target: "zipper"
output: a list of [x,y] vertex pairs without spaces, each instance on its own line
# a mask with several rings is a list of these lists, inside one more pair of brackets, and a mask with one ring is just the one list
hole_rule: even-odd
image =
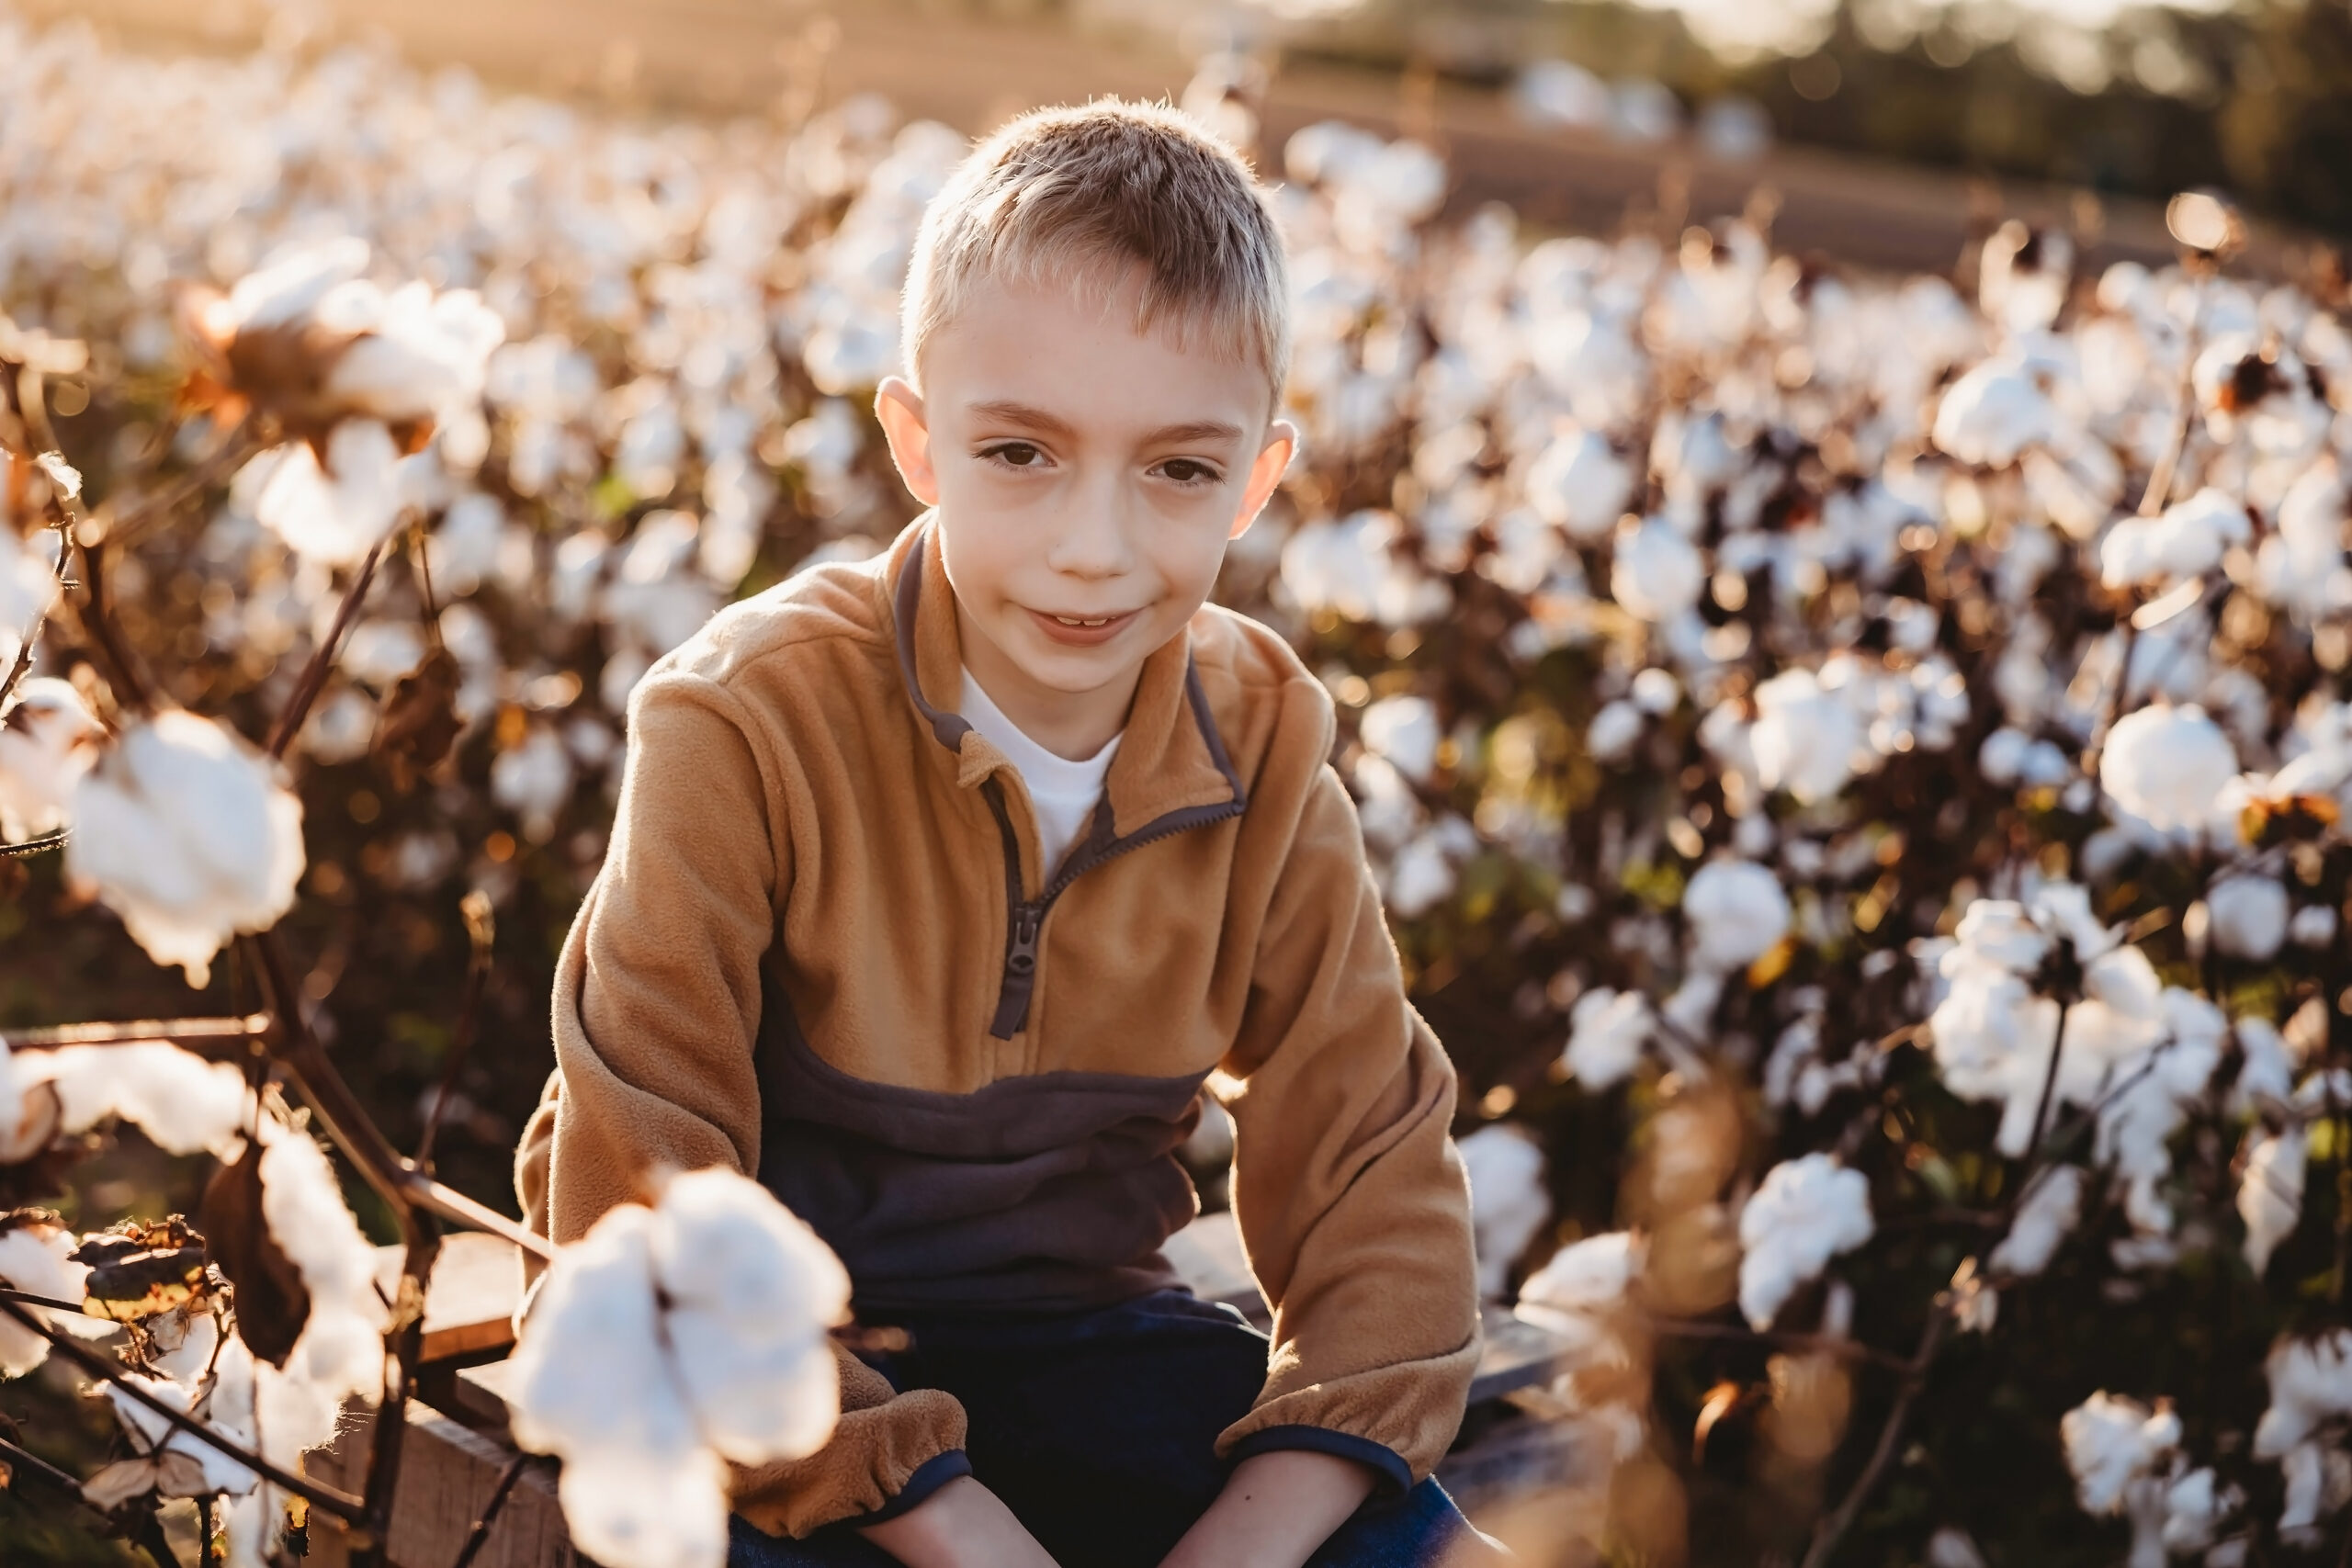
[[999,998],[989,1032],[994,1038],[1010,1040],[1024,1028],[1033,998],[1044,920],[1053,905],[1078,876],[1122,854],[1195,828],[1239,815],[1244,807],[1238,803],[1185,808],[1170,813],[1125,839],[1112,839],[1098,851],[1071,857],[1035,899],[1024,898],[1017,834],[997,780],[991,776],[980,786],[1000,826],[1007,874],[1008,936]]

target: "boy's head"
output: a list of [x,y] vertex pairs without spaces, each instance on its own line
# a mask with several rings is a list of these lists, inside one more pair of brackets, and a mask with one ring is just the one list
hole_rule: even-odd
[[1042,742],[1066,750],[1114,734],[1144,658],[1182,628],[1209,592],[1227,542],[1247,527],[1281,478],[1296,436],[1274,413],[1288,357],[1286,276],[1279,233],[1256,183],[1239,157],[1187,117],[1167,107],[1111,102],[1026,114],[988,139],[961,165],[926,213],[907,280],[902,338],[909,375],[884,382],[876,407],[901,472],[918,499],[936,506],[967,664],[1006,711]]

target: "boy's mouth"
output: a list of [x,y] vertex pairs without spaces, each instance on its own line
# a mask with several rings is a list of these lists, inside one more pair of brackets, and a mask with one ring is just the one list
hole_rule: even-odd
[[1138,613],[1131,612],[1092,616],[1075,616],[1033,610],[1027,612],[1044,635],[1051,640],[1068,646],[1098,646],[1117,635]]

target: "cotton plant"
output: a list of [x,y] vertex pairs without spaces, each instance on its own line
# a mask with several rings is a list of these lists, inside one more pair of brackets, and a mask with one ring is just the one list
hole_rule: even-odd
[[839,1408],[838,1375],[827,1330],[848,1313],[848,1275],[823,1242],[752,1181],[715,1168],[671,1177],[652,1204],[624,1204],[609,1212],[583,1237],[559,1252],[534,1297],[514,1357],[514,1431],[522,1447],[562,1459],[559,1495],[575,1544],[615,1568],[716,1568],[727,1559],[727,1464],[755,1465],[812,1453],[831,1435]]
[[1574,1420],[1603,1461],[1602,1471],[1634,1458],[1645,1440],[1647,1423],[1630,1398],[1627,1376],[1637,1350],[1628,1337],[1639,1334],[1635,1298],[1646,1258],[1645,1240],[1634,1232],[1618,1231],[1585,1237],[1559,1248],[1521,1283],[1514,1311],[1521,1316],[1540,1325],[1560,1338],[1563,1354],[1551,1391],[1574,1412]]
[[[1227,598],[1288,634],[1343,711],[1339,754],[1409,980],[1450,1042],[1479,1020],[1464,1077],[1508,1086],[1556,1162],[1569,1225],[1640,1224],[1619,1145],[1701,1082],[1747,1096],[1736,1157],[1698,1161],[1715,1190],[1643,1242],[1656,1266],[1609,1311],[1706,1319],[1707,1338],[1665,1337],[1578,1386],[1624,1459],[1685,1450],[1645,1393],[1649,1355],[1697,1379],[1748,1377],[1739,1273],[1848,1287],[1860,1336],[2021,1292],[2101,1312],[2214,1275],[2267,1335],[2332,1201],[2341,1053],[2290,1014],[2333,1002],[2352,780],[2352,709],[2335,699],[2352,599],[2343,479],[2352,338],[2307,287],[2247,283],[2216,252],[2098,269],[2064,232],[2003,224],[1973,257],[1974,286],[1799,263],[1751,220],[1563,236],[1494,207],[1450,217],[1445,162],[1427,146],[1327,123],[1261,152],[1293,263],[1291,414],[1308,436],[1293,482],[1227,558]],[[84,34],[0,25],[0,90],[37,107],[74,81],[116,111],[35,128],[0,231],[28,317],[5,355],[64,321],[90,340],[91,439],[31,468],[24,494],[107,516],[194,474],[187,517],[145,520],[107,561],[156,701],[98,648],[40,656],[0,715],[0,831],[70,837],[112,919],[175,962],[276,932],[281,884],[343,880],[400,918],[365,921],[323,1023],[424,977],[372,939],[451,922],[455,895],[575,897],[595,871],[630,690],[718,603],[800,566],[871,558],[908,517],[864,409],[898,356],[897,289],[922,206],[967,143],[868,95],[753,125],[641,120],[522,100],[373,54],[152,62]],[[93,840],[74,802],[97,783],[130,795],[132,743],[182,703],[251,738],[318,652],[371,550],[379,570],[280,764],[240,774],[240,842],[271,845],[273,789],[302,801],[300,850],[214,867],[165,805],[141,807],[167,852],[142,859]],[[2280,1477],[2223,1448],[2207,1467],[2177,1450],[2133,1476],[2113,1529],[2185,1555],[2331,1526],[2336,1438],[2327,1423]],[[449,750],[387,790],[395,693],[445,651]],[[0,1141],[54,1155],[66,1096],[107,1102],[80,1068],[0,1096]],[[0,563],[0,635],[22,637],[55,580],[54,529],[17,520],[20,560]],[[1966,1213],[1972,1291],[1906,1267],[1896,1241]],[[1839,1550],[1965,1562],[1950,1534],[1894,1540],[1866,1495]],[[1838,1176],[1779,1221],[1794,1181],[1772,1173],[1836,1150]],[[1888,1450],[1939,1441],[1933,1377]],[[285,180],[252,147],[303,148],[321,178]],[[259,1488],[231,1513],[232,1542],[262,1537]],[[121,235],[95,269],[57,236]],[[1990,1561],[2015,1554],[1998,1522],[1972,1518]],[[362,826],[344,807],[363,777],[383,818]],[[205,1409],[233,1423],[243,1396],[214,1388]],[[2027,1336],[2036,1314],[2008,1310],[1987,1331]]]
[[2265,1364],[2270,1401],[2253,1434],[2253,1457],[2278,1464],[2285,1485],[2285,1504],[2277,1527],[2287,1544],[2308,1547],[2319,1542],[2323,1519],[2340,1512],[2352,1498],[2352,1457],[2340,1443],[2345,1422],[2352,1416],[2352,1334],[2339,1327],[2307,1337],[2284,1337],[2274,1346]]
[[67,847],[66,874],[119,914],[127,930],[157,963],[179,965],[198,989],[208,983],[211,960],[234,934],[267,929],[289,908],[305,863],[301,802],[279,779],[268,759],[216,720],[173,709],[132,728],[74,784],[65,814],[75,829]]
[[1741,1211],[1737,1228],[1743,1253],[1739,1268],[1738,1304],[1749,1324],[1759,1331],[1769,1326],[1799,1286],[1819,1277],[1832,1258],[1867,1244],[1874,1233],[1868,1179],[1861,1172],[1841,1167],[1830,1154],[1815,1152],[1773,1167]]
[[1502,1297],[1515,1264],[1552,1217],[1552,1201],[1544,1184],[1548,1167],[1542,1146],[1521,1127],[1498,1122],[1462,1137],[1458,1147],[1468,1180],[1481,1295],[1490,1299]]

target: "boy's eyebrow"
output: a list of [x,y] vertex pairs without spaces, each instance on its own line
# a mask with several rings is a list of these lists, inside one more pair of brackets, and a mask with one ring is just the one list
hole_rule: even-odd
[[1017,425],[1068,438],[1076,436],[1075,428],[1060,417],[1046,411],[1010,400],[997,400],[972,404],[972,412],[983,421]]
[[[1079,434],[1069,422],[1049,412],[1014,400],[994,400],[972,405],[971,412],[982,420],[1017,425],[1072,440]],[[1239,440],[1245,433],[1236,424],[1214,420],[1179,422],[1149,431],[1139,444],[1143,446]]]
[[1159,428],[1146,434],[1142,445],[1153,446],[1239,440],[1244,433],[1238,426],[1220,421],[1193,421],[1175,423]]

